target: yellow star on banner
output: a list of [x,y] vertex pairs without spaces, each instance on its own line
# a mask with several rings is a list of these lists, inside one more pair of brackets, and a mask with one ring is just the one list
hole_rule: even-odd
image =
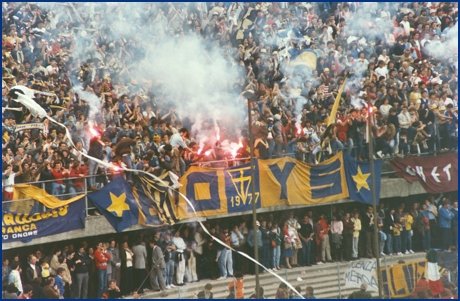
[[112,203],[107,209],[110,212],[115,212],[118,217],[122,217],[123,211],[128,210],[129,212],[130,208],[129,205],[125,203],[126,198],[126,194],[124,193],[117,197],[111,192],[110,191],[110,196]]
[[364,174],[362,172],[360,166],[358,166],[358,170],[356,175],[352,176],[354,181],[356,182],[357,190],[357,192],[360,192],[361,188],[365,188],[370,191],[369,184],[368,186],[367,180],[370,175],[370,173]]

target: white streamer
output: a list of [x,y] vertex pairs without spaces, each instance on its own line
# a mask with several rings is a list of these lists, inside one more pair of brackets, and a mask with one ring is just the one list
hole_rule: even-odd
[[[266,271],[274,276],[284,283],[299,296],[304,299],[302,295],[288,282],[278,275],[269,270],[264,266],[250,256],[242,252],[236,250],[226,244],[217,238],[212,235],[201,222],[197,213],[193,205],[187,197],[180,192],[178,190],[177,192],[188,204],[192,208],[195,215],[198,219],[197,220],[200,225],[205,233],[214,238],[214,240],[223,246],[230,249],[235,252],[250,260],[261,267]],[[142,170],[137,170],[129,169],[123,166],[120,168],[125,171],[134,172],[140,172],[146,174],[150,176],[155,180],[167,186],[171,190],[175,190],[175,186],[169,186],[169,183],[166,182],[159,178],[154,175]],[[52,122],[61,126],[65,129],[66,135],[72,146],[76,148],[71,138],[71,136],[66,126],[56,121],[52,118],[46,115],[44,116]],[[107,163],[98,159],[83,153],[80,153],[89,159],[93,160],[109,168],[113,168],[116,166],[112,163]],[[30,110],[34,110],[34,106],[30,107],[32,102],[27,101],[26,97],[20,97],[17,101],[21,103],[25,106]],[[23,88],[28,89],[27,86]],[[257,235],[256,231],[254,235]],[[32,100],[33,104],[35,102]],[[22,88],[19,89],[23,90]]]

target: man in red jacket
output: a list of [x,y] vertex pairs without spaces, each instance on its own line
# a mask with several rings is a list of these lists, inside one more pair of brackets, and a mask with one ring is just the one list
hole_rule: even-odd
[[94,254],[94,258],[96,269],[97,267],[98,279],[98,289],[97,298],[101,300],[103,292],[107,289],[107,269],[108,263],[107,263],[111,258],[110,254],[107,252],[102,242],[99,242],[97,249]]

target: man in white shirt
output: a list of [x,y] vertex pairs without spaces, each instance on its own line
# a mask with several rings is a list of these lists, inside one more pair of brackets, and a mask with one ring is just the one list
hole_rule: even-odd
[[404,31],[404,35],[409,35],[410,33],[410,24],[408,20],[408,16],[404,14],[403,19],[400,23],[402,26],[403,24]]
[[[239,227],[235,224],[232,231],[231,232],[231,247],[240,252],[241,248],[240,242],[245,239],[243,235],[240,231]],[[234,270],[239,271],[241,271],[242,265],[242,256],[235,252],[232,252],[234,265]]]
[[21,270],[18,262],[13,262],[11,266],[12,267],[12,271],[10,273],[8,277],[8,284],[9,284],[13,283],[20,293],[24,292],[23,291],[22,281],[20,275]]
[[181,286],[184,285],[185,266],[185,262],[184,251],[187,247],[184,241],[180,236],[180,232],[178,229],[175,233],[175,235],[172,239],[172,241],[176,248],[176,258],[177,258],[176,262],[178,263],[176,273],[176,281],[177,285]]
[[203,257],[203,246],[206,242],[206,239],[203,238],[202,233],[203,230],[201,226],[198,226],[195,234],[194,237],[196,244],[196,250],[195,248],[196,255],[197,267],[198,279],[201,279],[202,269],[202,268],[206,267],[202,267]]

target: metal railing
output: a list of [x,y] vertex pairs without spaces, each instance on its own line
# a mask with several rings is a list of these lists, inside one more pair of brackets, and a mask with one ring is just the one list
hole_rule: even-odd
[[[85,213],[87,218],[92,212],[96,212],[97,208],[93,206],[90,206],[90,202],[88,199],[88,179],[96,177],[105,177],[105,182],[109,181],[108,177],[118,175],[120,174],[101,174],[89,175],[82,177],[66,178],[61,180],[65,183],[67,191],[67,185],[72,185],[72,180],[83,180],[83,191],[74,193],[66,193],[54,195],[56,197],[62,200],[66,200],[79,194],[84,194],[85,204]],[[15,212],[10,210],[16,204],[23,202],[29,202],[31,203],[25,206],[33,207],[26,213],[32,214],[46,211],[47,209],[43,204],[31,198],[26,198],[24,199],[10,200],[2,202],[2,213]],[[46,184],[56,183],[56,180],[52,179],[53,180],[35,181],[37,182],[17,183],[39,187],[52,195],[52,191],[47,188]],[[218,162],[225,162],[225,160],[215,161],[206,161],[195,164],[197,165],[204,166]],[[295,158],[299,158],[299,153],[284,153],[283,156],[290,156]],[[381,173],[381,176],[388,176],[395,173],[392,169]],[[302,161],[306,162],[306,157],[309,153],[309,152],[301,154]],[[421,153],[415,154],[412,156],[424,156],[431,155],[428,153]],[[388,157],[384,160],[390,160],[397,157]],[[232,161],[248,159],[246,158],[239,158]],[[11,185],[5,186],[2,185],[2,188],[11,187]],[[384,161],[384,164],[389,164],[388,161]],[[101,189],[104,185],[101,183]],[[327,150],[320,150],[323,152]],[[357,146],[353,147],[357,149]],[[436,155],[435,151],[434,155]]]
[[[72,180],[83,180],[83,191],[72,193],[66,193],[53,195],[51,190],[46,188],[46,184],[51,184],[56,182],[56,179],[40,181],[23,183],[17,183],[17,185],[27,185],[39,187],[45,191],[49,194],[54,196],[59,199],[64,201],[77,196],[80,194],[84,194],[85,202],[85,207],[86,217],[90,215],[89,212],[91,210],[96,210],[96,207],[89,207],[89,201],[87,196],[88,192],[88,184],[87,182],[88,178],[113,176],[117,174],[97,174],[93,175],[88,175],[83,177],[79,177],[67,178],[61,179],[66,187],[69,185],[69,189],[72,184]],[[47,209],[43,204],[31,198],[26,198],[24,199],[10,200],[2,202],[2,213],[15,212],[10,210],[16,204],[23,202],[30,202],[29,207],[33,207],[26,213],[31,214],[42,212],[45,212]],[[5,186],[1,185],[3,189],[14,185],[9,185]]]

